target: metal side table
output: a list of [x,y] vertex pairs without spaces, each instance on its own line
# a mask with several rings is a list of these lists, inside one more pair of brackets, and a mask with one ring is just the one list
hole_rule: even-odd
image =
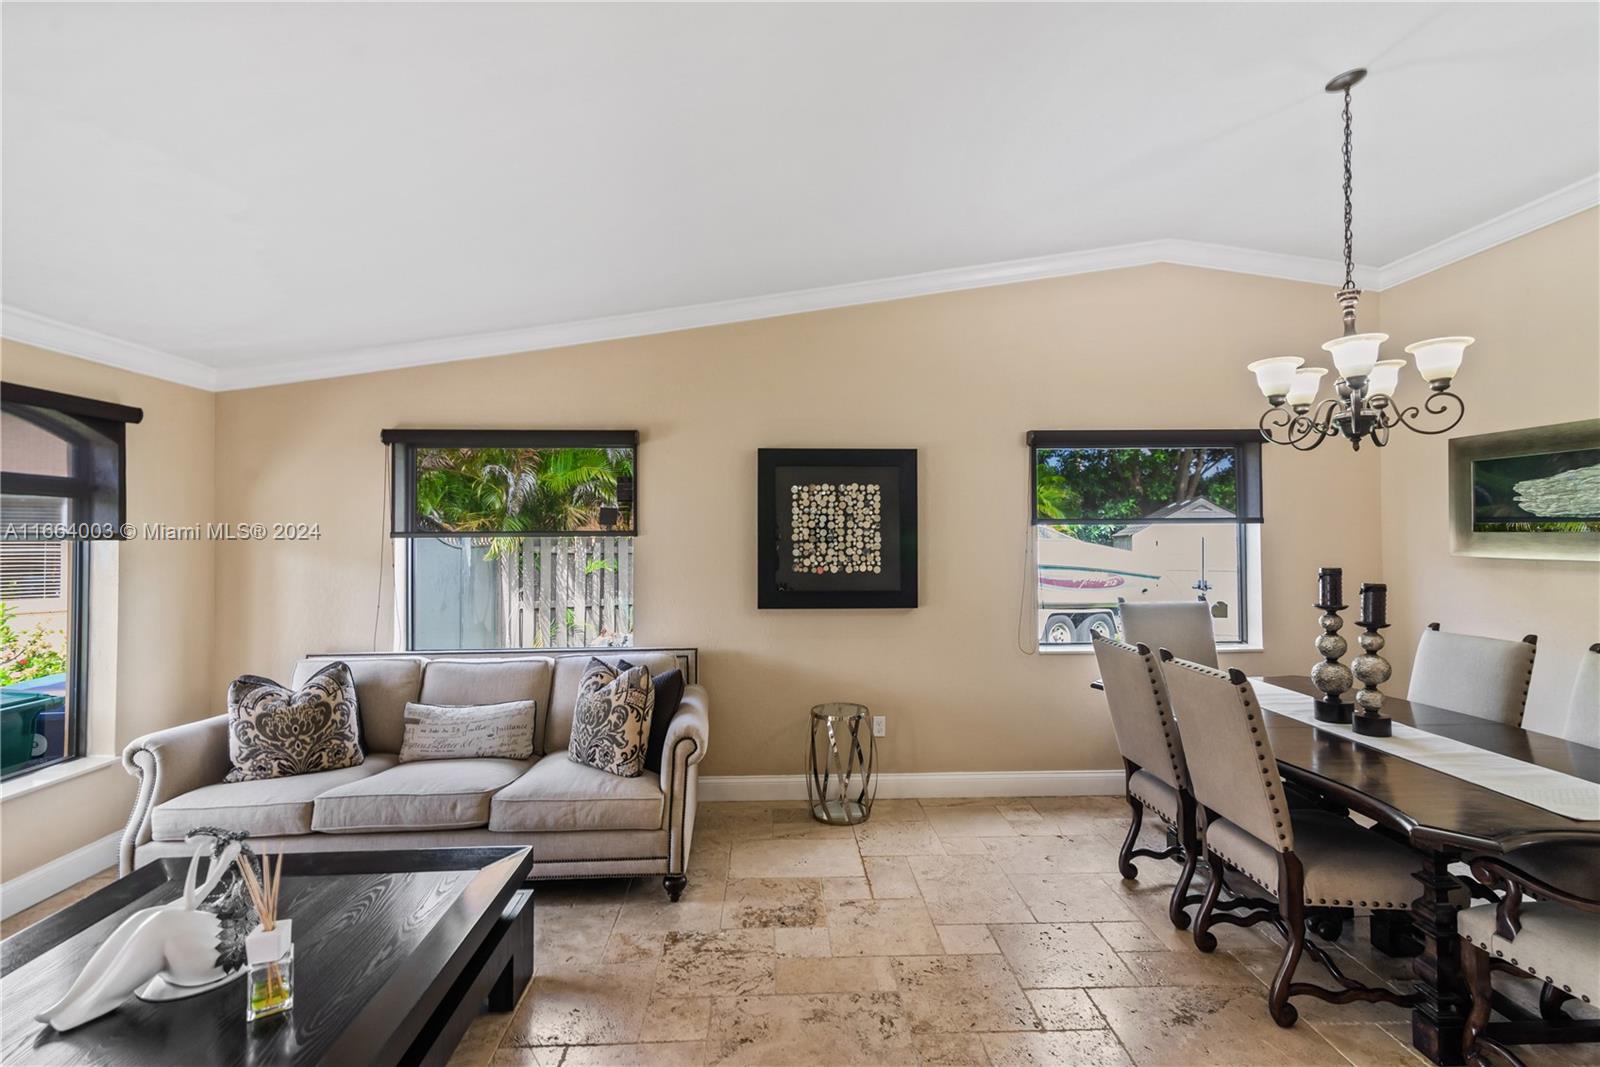
[[869,708],[853,703],[826,703],[812,707],[810,713],[810,735],[807,753],[807,787],[811,813],[818,821],[833,825],[854,825],[868,820],[875,797],[876,739],[872,732]]

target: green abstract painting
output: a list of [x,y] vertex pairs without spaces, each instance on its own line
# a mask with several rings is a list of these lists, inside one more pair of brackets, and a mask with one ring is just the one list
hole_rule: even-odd
[[1472,461],[1472,518],[1474,532],[1600,532],[1600,448],[1587,448]]

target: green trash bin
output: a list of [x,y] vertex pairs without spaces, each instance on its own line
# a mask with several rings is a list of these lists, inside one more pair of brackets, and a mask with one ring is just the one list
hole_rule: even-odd
[[34,688],[28,683],[0,688],[0,771],[7,773],[46,753],[34,751],[43,741],[38,721],[41,714],[61,709],[65,702],[63,693],[50,691],[46,688]]

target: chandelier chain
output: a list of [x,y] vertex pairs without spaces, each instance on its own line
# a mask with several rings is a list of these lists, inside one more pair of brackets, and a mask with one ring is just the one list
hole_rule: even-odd
[[1353,214],[1352,191],[1353,178],[1352,161],[1352,127],[1351,90],[1347,87],[1344,92],[1343,125],[1343,186],[1344,220],[1343,248],[1345,268],[1344,289],[1354,289],[1353,274]]

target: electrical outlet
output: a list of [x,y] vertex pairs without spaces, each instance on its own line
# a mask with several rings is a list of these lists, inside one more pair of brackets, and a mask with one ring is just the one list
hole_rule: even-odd
[[882,715],[876,715],[872,717],[872,732],[875,737],[885,737],[887,730],[887,717]]

